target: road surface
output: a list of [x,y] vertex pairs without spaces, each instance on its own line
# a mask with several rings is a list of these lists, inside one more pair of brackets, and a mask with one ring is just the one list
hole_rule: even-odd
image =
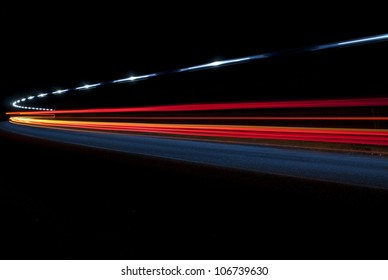
[[248,145],[165,138],[150,136],[83,131],[56,129],[24,126],[3,122],[0,126],[2,130],[27,136],[45,139],[69,144],[78,145],[130,154],[175,160],[197,164],[229,168],[253,172],[301,178],[352,185],[383,188],[388,188],[388,158],[362,154],[354,154],[286,148],[267,147],[255,145]]

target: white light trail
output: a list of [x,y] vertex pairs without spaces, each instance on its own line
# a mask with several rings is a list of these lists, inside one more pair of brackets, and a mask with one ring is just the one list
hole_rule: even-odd
[[[70,89],[58,90],[51,93],[57,95],[73,90],[84,90],[97,87],[107,83],[121,83],[147,79],[152,77],[174,73],[208,69],[216,67],[221,67],[256,60],[264,59],[270,57],[299,53],[310,51],[316,51],[337,48],[354,46],[367,43],[375,43],[388,40],[388,34],[383,34],[379,35],[343,41],[335,43],[324,44],[285,51],[280,51],[232,59],[222,60],[204,64],[168,71],[136,76],[115,80],[109,82],[86,85]],[[10,104],[14,107],[27,109],[31,109],[31,107],[26,107],[18,105],[18,103],[26,101],[25,97]],[[39,97],[46,97],[48,93],[36,95]],[[27,99],[30,100],[36,96],[29,96]],[[44,108],[34,108],[41,110]]]
[[379,41],[386,40],[388,39],[388,34],[383,34],[385,35],[375,36],[367,37],[359,39],[347,41],[341,42],[336,45],[340,46],[349,45],[354,45],[369,42],[375,42]]
[[62,90],[58,90],[51,93],[53,94],[62,94],[68,91],[69,91],[69,89],[66,89]]
[[97,87],[101,85],[101,83],[95,83],[97,84],[93,84],[87,85],[89,84],[75,88],[77,90],[84,90]]
[[209,68],[211,68],[219,66],[223,66],[237,63],[244,62],[252,59],[250,58],[252,57],[246,57],[242,58],[234,59],[219,61],[217,61],[210,63],[199,65],[194,66],[180,69],[179,68],[178,72],[183,72],[197,70],[201,70]]
[[132,76],[128,78],[125,78],[117,80],[112,81],[112,83],[116,83],[131,82],[137,80],[148,79],[146,78],[154,77],[158,75],[157,73],[152,73],[154,74],[150,74],[139,76]]

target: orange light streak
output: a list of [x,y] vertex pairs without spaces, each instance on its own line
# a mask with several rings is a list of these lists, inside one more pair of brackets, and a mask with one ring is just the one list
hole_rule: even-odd
[[60,120],[54,119],[40,119],[25,117],[11,117],[10,121],[14,123],[62,128],[70,128],[109,131],[139,132],[144,133],[153,133],[175,135],[181,135],[211,137],[266,139],[291,140],[323,142],[333,142],[355,144],[363,144],[388,146],[388,130],[382,129],[324,128],[290,127],[262,126],[226,125],[171,124],[147,123],[100,122]]

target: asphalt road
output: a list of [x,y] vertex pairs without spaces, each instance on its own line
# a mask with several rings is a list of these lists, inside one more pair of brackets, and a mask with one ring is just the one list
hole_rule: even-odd
[[162,158],[199,164],[236,169],[253,172],[295,177],[307,179],[371,187],[388,188],[388,158],[375,156],[307,150],[287,148],[279,148],[250,145],[233,144],[163,138],[148,136],[68,130],[63,130],[23,126],[4,122],[0,124],[0,129],[10,132],[64,143],[108,150],[130,154]]

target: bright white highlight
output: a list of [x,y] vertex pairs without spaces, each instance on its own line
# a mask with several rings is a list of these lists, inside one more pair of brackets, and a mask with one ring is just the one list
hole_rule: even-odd
[[61,94],[68,91],[68,89],[63,89],[65,90],[58,90],[54,92],[51,93],[53,94]]
[[94,88],[101,85],[101,83],[95,83],[97,84],[93,84],[81,86],[76,88],[76,90],[83,90],[87,89]]
[[47,93],[45,93],[41,94],[38,95],[36,96],[41,98],[47,96]]
[[388,34],[384,34],[384,35],[368,37],[355,40],[341,42],[336,45],[340,46],[347,45],[351,45],[368,42],[378,41],[388,39]]
[[30,100],[34,99],[35,96],[29,96],[28,99]]
[[146,79],[152,77],[154,77],[158,75],[157,73],[152,73],[154,74],[150,74],[139,76],[130,76],[132,77],[116,80],[115,80],[111,83],[116,83],[129,82],[137,80]]
[[220,61],[216,61],[211,63],[204,64],[190,67],[179,69],[178,72],[183,72],[197,70],[201,70],[214,67],[227,65],[237,63],[243,62],[247,61],[251,59],[251,57],[245,57],[243,58],[233,59]]

